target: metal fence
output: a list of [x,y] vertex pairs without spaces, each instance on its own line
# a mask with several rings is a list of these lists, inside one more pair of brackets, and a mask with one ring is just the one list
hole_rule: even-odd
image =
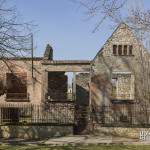
[[95,123],[99,124],[102,126],[119,127],[119,126],[124,127],[150,127],[150,107],[146,106],[147,105],[137,104],[113,104],[115,105],[108,106],[94,107],[91,113],[90,117],[92,122]]
[[80,126],[84,126],[89,123],[95,124],[99,124],[100,126],[119,127],[150,127],[150,109],[147,105],[135,104],[116,104],[108,106],[92,107],[92,109],[91,110],[88,106],[84,107],[77,107],[73,101],[66,101],[61,102],[53,101],[46,104],[41,105],[27,104],[0,104],[0,125],[53,125],[57,126],[66,125],[75,125],[79,128]]
[[0,104],[0,125],[7,125],[11,124],[22,125],[28,124],[27,125],[50,125],[73,125],[74,121],[74,103],[72,102],[65,102],[61,103],[57,102],[51,102],[51,103],[44,105],[23,104]]

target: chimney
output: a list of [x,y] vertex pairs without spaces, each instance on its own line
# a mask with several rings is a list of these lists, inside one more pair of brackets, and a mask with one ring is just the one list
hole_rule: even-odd
[[47,60],[53,60],[53,48],[48,44],[47,44],[44,55],[44,59]]

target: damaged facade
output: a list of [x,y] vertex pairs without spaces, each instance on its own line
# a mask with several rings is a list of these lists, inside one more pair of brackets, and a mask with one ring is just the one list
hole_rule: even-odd
[[[74,102],[75,105],[74,110],[74,114],[79,114],[74,116],[76,123],[74,130],[77,132],[81,132],[87,128],[87,124],[91,121],[87,114],[80,118],[78,115],[82,116],[82,112],[93,112],[100,111],[100,118],[102,118],[104,112],[99,108],[103,106],[113,106],[113,108],[119,110],[120,116],[118,117],[126,119],[125,116],[121,117],[122,106],[123,105],[127,114],[133,109],[133,104],[143,101],[145,103],[145,99],[149,97],[144,95],[149,95],[149,90],[144,90],[148,93],[143,93],[142,89],[145,89],[145,70],[149,73],[147,68],[149,64],[149,53],[145,50],[143,46],[134,35],[130,28],[125,23],[121,23],[97,54],[94,59],[90,61],[80,60],[53,60],[53,50],[51,46],[47,45],[44,55],[44,57],[38,58],[33,58],[33,67],[31,58],[13,58],[2,60],[0,60],[1,69],[0,80],[0,105],[8,104],[12,105],[33,104],[49,106],[52,102],[57,102],[57,104],[64,103]],[[73,75],[71,84],[65,72],[72,72]],[[7,119],[4,113],[12,110],[5,110],[1,107],[1,118],[5,117]],[[54,108],[53,113],[58,113],[62,118],[61,114],[63,114],[62,109],[58,112]],[[107,117],[102,121],[103,122],[107,122]]]
[[[52,60],[52,51],[50,49],[49,51],[50,47],[49,44],[46,48],[46,50],[43,58],[33,58],[33,77],[32,74],[32,59],[30,58],[11,58],[6,60],[6,62],[2,60],[1,61],[1,81],[0,102],[4,104],[5,103],[12,103],[14,104],[19,102],[21,104],[25,103],[37,104],[41,104],[46,102],[46,100],[49,101],[66,101],[67,99],[69,87],[68,86],[68,79],[67,75],[64,74],[67,72],[73,72],[76,77],[75,72],[80,73],[80,72],[88,74],[88,73],[90,69],[90,61],[72,61],[68,60],[64,61],[58,60],[59,61]],[[71,90],[71,93],[76,91],[76,85],[71,85],[72,89],[74,86],[74,90]],[[81,74],[77,74],[78,77]],[[75,84],[74,82],[71,84]]]

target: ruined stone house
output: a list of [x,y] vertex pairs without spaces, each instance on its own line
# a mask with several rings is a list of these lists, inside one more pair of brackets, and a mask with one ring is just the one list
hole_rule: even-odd
[[[84,111],[89,111],[94,112],[102,106],[113,106],[113,108],[118,108],[120,114],[122,108],[121,105],[125,106],[126,113],[130,112],[134,103],[137,102],[145,102],[149,97],[149,89],[148,85],[149,81],[148,74],[149,76],[149,53],[134,35],[132,31],[128,25],[121,23],[106,42],[101,49],[92,60],[53,60],[53,50],[51,46],[47,45],[44,56],[40,58],[37,57],[33,58],[10,58],[3,60],[1,58],[0,89],[0,104],[28,104],[47,105],[52,102],[62,102],[75,101],[75,112],[81,107],[81,111],[77,112],[78,114]],[[84,120],[82,119],[77,120],[76,130],[83,131],[87,126],[82,122],[84,121],[88,124],[90,120],[89,118]],[[68,86],[68,78],[65,72],[73,72],[72,86]],[[3,114],[9,110],[2,110]],[[70,91],[70,96],[68,96],[68,91]]]

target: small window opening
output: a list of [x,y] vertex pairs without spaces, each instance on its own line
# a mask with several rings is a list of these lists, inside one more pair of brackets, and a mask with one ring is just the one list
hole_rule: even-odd
[[132,51],[133,47],[131,44],[129,47],[129,55],[132,55]]
[[118,55],[122,55],[122,45],[119,45],[118,48]]
[[117,45],[113,45],[113,54],[116,55],[117,55]]
[[127,55],[127,45],[124,45],[124,55]]

